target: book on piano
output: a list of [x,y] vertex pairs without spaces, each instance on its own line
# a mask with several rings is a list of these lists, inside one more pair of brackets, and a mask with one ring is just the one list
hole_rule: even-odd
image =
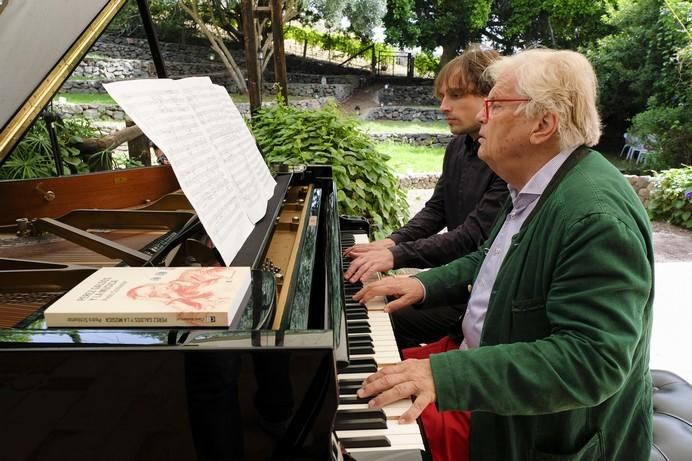
[[249,267],[109,267],[99,269],[69,291],[44,311],[47,327],[227,327],[237,322],[250,290],[251,273]]

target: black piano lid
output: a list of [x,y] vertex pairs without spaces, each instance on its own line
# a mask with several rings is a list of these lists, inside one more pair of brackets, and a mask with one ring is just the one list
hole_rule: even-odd
[[34,0],[4,0],[0,13],[0,79],[0,164],[78,64],[115,15],[121,10],[128,0],[70,0],[56,1]]

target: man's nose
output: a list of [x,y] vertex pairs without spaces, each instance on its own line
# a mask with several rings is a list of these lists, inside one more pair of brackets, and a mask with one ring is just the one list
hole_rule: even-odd
[[440,104],[440,110],[443,112],[449,112],[450,110],[447,99],[446,95],[445,97],[442,98]]
[[481,108],[477,113],[475,117],[476,121],[477,121],[482,124],[483,124],[487,123],[487,119],[485,115],[485,109],[483,108]]

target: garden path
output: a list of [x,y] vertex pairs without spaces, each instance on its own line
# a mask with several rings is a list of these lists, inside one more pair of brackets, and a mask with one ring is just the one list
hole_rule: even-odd
[[362,88],[355,88],[351,96],[340,104],[340,106],[345,113],[351,115],[357,115],[355,108],[360,107],[360,114],[361,118],[366,115],[369,110],[380,105],[377,99],[377,93],[383,86],[383,84],[372,84]]

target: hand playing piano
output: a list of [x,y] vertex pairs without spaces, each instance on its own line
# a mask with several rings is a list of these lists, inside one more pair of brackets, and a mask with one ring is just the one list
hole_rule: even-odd
[[374,396],[367,405],[372,408],[381,408],[392,403],[412,396],[416,396],[415,400],[409,409],[404,412],[398,420],[402,424],[414,422],[427,406],[436,401],[436,393],[429,359],[408,359],[401,363],[384,367],[364,380],[362,387],[357,392],[358,397],[363,398]]
[[389,302],[384,307],[384,311],[389,313],[408,306],[422,302],[425,294],[424,288],[421,282],[417,279],[413,277],[388,277],[381,280],[366,285],[353,296],[353,299],[365,305],[372,297],[385,296],[392,298],[397,298]]
[[378,240],[372,242],[366,243],[359,243],[348,248],[344,250],[344,255],[354,258],[365,253],[369,251],[385,249],[395,246],[395,242],[391,239],[387,238],[386,239]]
[[367,282],[375,273],[388,271],[393,268],[394,261],[393,254],[389,249],[369,249],[363,252],[355,249],[348,254],[353,258],[344,276],[349,282],[354,283],[360,280],[363,283]]

